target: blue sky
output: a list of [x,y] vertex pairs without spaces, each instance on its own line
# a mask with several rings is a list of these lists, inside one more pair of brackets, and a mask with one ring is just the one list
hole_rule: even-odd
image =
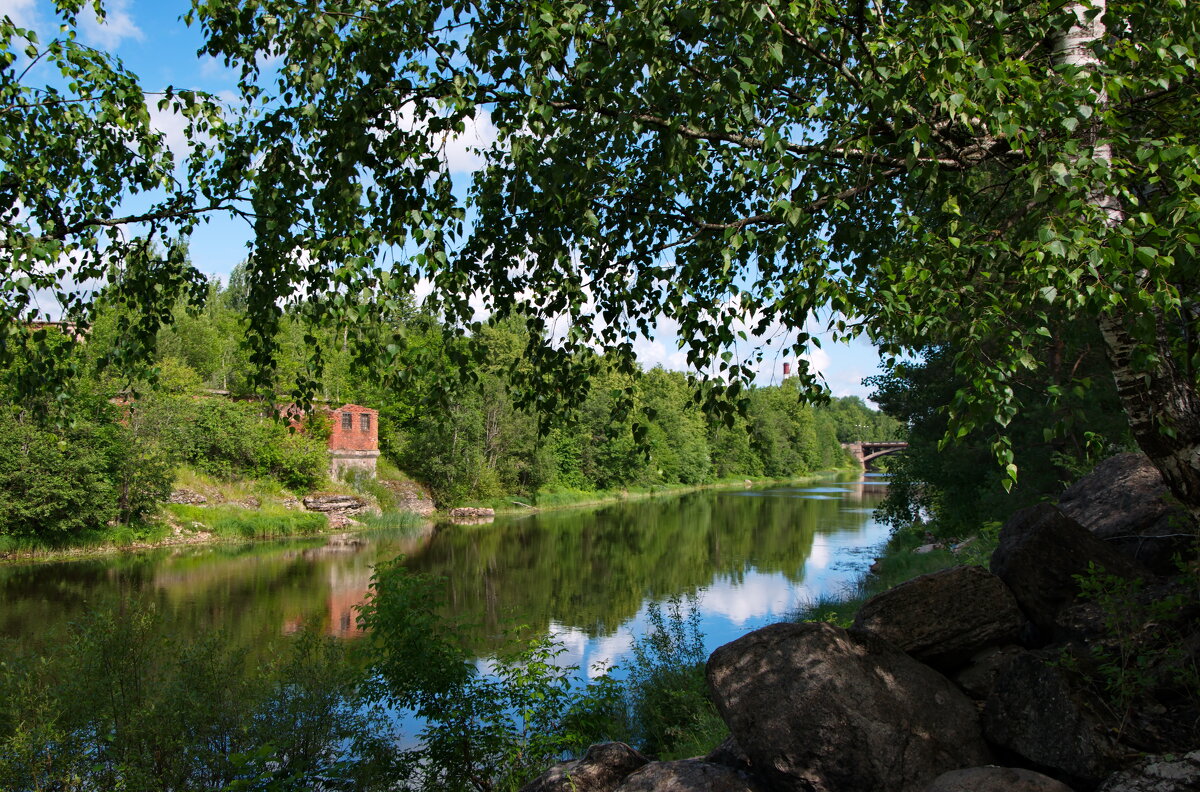
[[[144,89],[151,92],[170,86],[205,91],[234,100],[236,75],[217,60],[196,54],[203,42],[198,27],[185,25],[181,18],[190,5],[186,0],[106,0],[107,20],[100,25],[88,11],[81,20],[80,35],[85,43],[117,54],[128,67],[140,76]],[[807,357],[824,375],[834,396],[868,395],[870,389],[860,383],[863,378],[879,372],[879,356],[870,344],[862,340],[847,344],[827,343]],[[218,216],[194,232],[190,248],[193,262],[205,273],[224,277],[245,256],[251,229],[243,222]],[[686,369],[684,353],[678,349],[674,324],[660,321],[655,338],[638,340],[635,346],[644,365]],[[7,14],[20,25],[37,30],[44,41],[55,33],[57,24],[50,0],[0,0],[0,14]],[[491,126],[485,115],[460,138],[449,142],[446,155],[452,170],[466,176],[480,161],[471,150],[472,144],[487,143]],[[760,385],[779,381],[786,358],[769,348],[759,371]],[[184,151],[181,120],[155,112],[155,122],[178,151]]]

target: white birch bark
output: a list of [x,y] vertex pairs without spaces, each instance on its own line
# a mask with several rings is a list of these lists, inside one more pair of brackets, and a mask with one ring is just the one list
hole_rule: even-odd
[[[1146,346],[1129,331],[1129,317],[1106,312],[1098,320],[1117,390],[1135,440],[1160,471],[1174,495],[1200,520],[1200,398],[1173,358],[1162,315],[1153,317],[1157,331],[1154,346],[1155,360],[1148,366],[1137,366],[1137,353]],[[1108,0],[1092,0],[1090,4],[1075,1],[1067,7],[1075,14],[1075,24],[1056,42],[1055,59],[1058,64],[1079,68],[1083,74],[1100,65],[1092,46],[1106,33],[1102,17]],[[1108,228],[1119,227],[1126,218],[1118,196],[1101,186],[1092,193],[1090,202],[1103,213]],[[1111,162],[1112,150],[1101,129],[1093,126],[1087,133],[1090,138],[1092,158],[1098,162]],[[1098,112],[1108,98],[1100,91],[1095,94],[1095,107]],[[1089,19],[1090,10],[1100,11]],[[1144,270],[1137,275],[1148,277]]]

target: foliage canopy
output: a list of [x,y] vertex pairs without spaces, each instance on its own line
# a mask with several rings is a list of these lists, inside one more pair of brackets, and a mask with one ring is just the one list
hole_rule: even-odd
[[[461,335],[479,330],[478,309],[526,318],[531,328],[523,385],[546,414],[588,390],[588,377],[576,364],[582,350],[602,345],[631,369],[634,333],[649,333],[657,316],[678,323],[690,362],[739,395],[756,363],[734,353],[739,334],[781,330],[799,353],[823,322],[839,337],[866,334],[891,353],[944,344],[966,385],[955,394],[950,435],[989,426],[993,453],[1016,475],[1005,428],[1021,406],[1013,378],[1043,365],[1034,352],[1052,329],[1051,315],[1086,318],[1099,325],[1135,436],[1183,500],[1200,509],[1200,404],[1194,388],[1196,248],[1200,223],[1196,56],[1200,43],[1200,8],[1181,0],[871,3],[845,0],[710,4],[687,0],[646,3],[331,0],[298,5],[287,0],[197,0],[188,18],[206,33],[205,51],[239,68],[247,115],[215,136],[221,158],[190,162],[200,187],[185,194],[239,207],[252,220],[256,241],[245,277],[255,362],[270,366],[282,300],[295,300],[317,321],[360,322],[392,311],[425,280],[435,287],[428,306]],[[496,129],[480,146],[484,165],[463,190],[446,155],[447,146],[469,127]],[[382,362],[401,375],[425,354],[400,333],[379,340]],[[175,277],[148,270],[139,290]]]

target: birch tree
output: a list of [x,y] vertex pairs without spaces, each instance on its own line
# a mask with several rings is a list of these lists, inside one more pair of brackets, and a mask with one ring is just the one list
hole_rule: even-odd
[[[234,155],[261,161],[248,180],[260,218],[252,282],[260,307],[285,283],[300,282],[333,304],[349,284],[406,293],[427,278],[443,315],[469,331],[480,299],[491,312],[533,316],[530,355],[541,372],[562,373],[578,348],[597,344],[632,362],[631,338],[660,316],[677,323],[690,361],[737,391],[753,374],[755,360],[732,353],[739,332],[787,328],[794,353],[809,350],[816,316],[839,338],[866,334],[890,354],[932,343],[950,346],[967,383],[952,403],[951,435],[990,425],[995,453],[1010,477],[1018,473],[1003,429],[1019,408],[1010,380],[1042,365],[1035,352],[1056,316],[1086,316],[1100,327],[1133,433],[1181,500],[1200,510],[1200,410],[1195,391],[1197,196],[1197,3],[1134,0],[1073,3],[855,0],[590,2],[586,0],[292,3],[285,0],[202,0],[193,16],[207,31],[209,52],[242,67],[243,90],[262,99],[262,114],[238,142]],[[488,127],[495,135],[478,141],[484,164],[458,192],[443,151],[466,131]],[[259,56],[281,54],[277,73],[260,74]],[[542,396],[552,403],[572,381],[561,376]]]

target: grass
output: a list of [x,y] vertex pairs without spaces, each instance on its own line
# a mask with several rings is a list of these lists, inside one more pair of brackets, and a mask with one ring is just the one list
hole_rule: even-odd
[[360,518],[367,530],[380,531],[392,531],[402,534],[414,532],[425,524],[425,520],[418,515],[410,512],[394,511],[386,511],[381,514],[375,515],[367,515]]
[[246,479],[222,480],[198,471],[190,467],[184,466],[176,470],[173,486],[176,489],[186,489],[205,495],[210,502],[243,501],[253,498],[283,498],[290,494],[282,485],[272,479]]
[[19,537],[8,535],[0,535],[0,560],[7,557],[22,558],[37,558],[54,556],[67,552],[83,552],[113,548],[124,548],[160,542],[171,534],[171,527],[159,521],[140,521],[129,525],[119,525],[72,534],[59,540],[54,537]]
[[925,542],[923,531],[915,528],[895,532],[886,544],[873,572],[866,573],[851,587],[840,593],[826,594],[803,606],[790,616],[792,621],[803,622],[824,621],[844,627],[849,627],[863,604],[873,596],[921,575],[964,564],[986,565],[997,539],[999,523],[988,523],[981,527],[977,535],[957,553],[944,549],[919,554],[912,551]]
[[197,527],[222,538],[262,539],[289,536],[307,535],[322,532],[328,525],[328,520],[323,514],[291,510],[280,507],[265,506],[259,510],[251,510],[235,506],[194,506],[178,504],[167,504],[164,510],[178,521],[193,528]]

